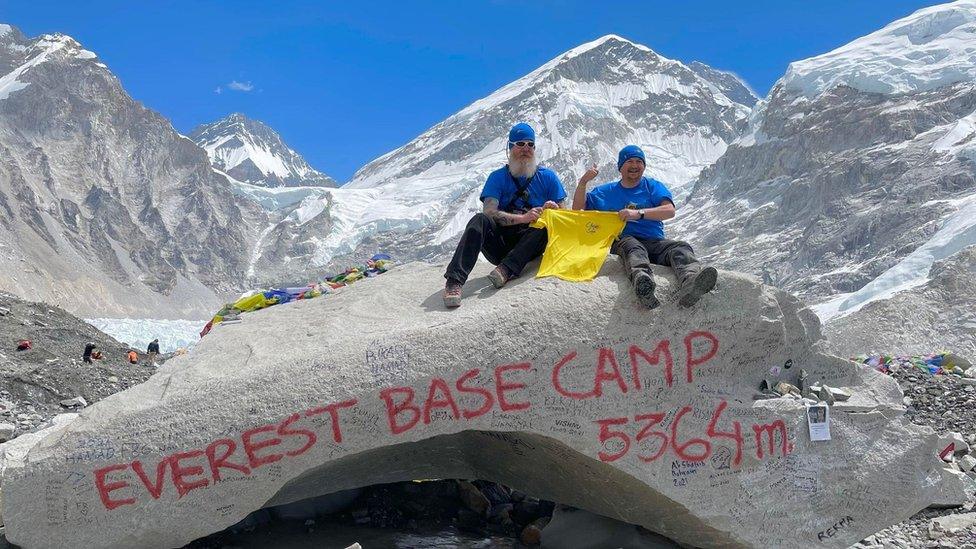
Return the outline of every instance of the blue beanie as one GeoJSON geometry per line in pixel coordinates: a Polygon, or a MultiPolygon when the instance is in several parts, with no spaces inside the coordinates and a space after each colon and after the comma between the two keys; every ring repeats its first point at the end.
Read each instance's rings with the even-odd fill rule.
{"type": "Polygon", "coordinates": [[[640,158],[646,165],[646,159],[644,153],[641,148],[635,145],[629,145],[621,149],[618,155],[618,171],[622,168],[623,164],[629,159],[634,158],[640,158]]]}
{"type": "Polygon", "coordinates": [[[511,143],[519,141],[535,141],[535,133],[532,127],[525,122],[516,124],[512,127],[509,133],[509,148],[511,148],[511,143]]]}

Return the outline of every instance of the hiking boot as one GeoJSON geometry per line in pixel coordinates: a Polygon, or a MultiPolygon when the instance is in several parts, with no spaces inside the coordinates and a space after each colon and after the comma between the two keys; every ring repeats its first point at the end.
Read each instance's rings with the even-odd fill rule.
{"type": "Polygon", "coordinates": [[[498,265],[488,276],[488,277],[492,284],[496,289],[500,289],[507,283],[510,278],[510,274],[507,268],[503,265],[498,265]]]}
{"type": "Polygon", "coordinates": [[[455,308],[461,306],[462,285],[452,280],[448,280],[446,284],[443,296],[444,305],[448,308],[455,308]]]}
{"type": "Polygon", "coordinates": [[[678,305],[681,307],[690,307],[697,303],[704,294],[709,292],[714,288],[717,278],[717,270],[713,267],[709,266],[702,269],[697,273],[690,275],[682,281],[681,285],[678,291],[678,305]]]}
{"type": "Polygon", "coordinates": [[[641,272],[636,275],[634,279],[634,287],[638,302],[649,309],[654,309],[660,305],[659,300],[654,296],[655,284],[651,275],[647,273],[641,272]]]}

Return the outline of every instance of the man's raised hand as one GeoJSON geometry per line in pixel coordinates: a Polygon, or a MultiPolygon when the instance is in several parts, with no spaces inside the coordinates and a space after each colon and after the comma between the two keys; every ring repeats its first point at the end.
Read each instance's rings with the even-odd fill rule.
{"type": "Polygon", "coordinates": [[[586,171],[583,175],[580,180],[580,184],[584,185],[594,179],[598,174],[598,169],[595,163],[588,167],[586,171]]]}

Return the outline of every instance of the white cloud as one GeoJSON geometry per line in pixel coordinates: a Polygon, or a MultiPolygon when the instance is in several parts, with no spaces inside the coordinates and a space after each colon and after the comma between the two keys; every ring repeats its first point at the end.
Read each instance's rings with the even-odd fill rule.
{"type": "Polygon", "coordinates": [[[232,90],[246,92],[251,92],[254,88],[253,84],[249,81],[245,82],[241,82],[233,80],[227,84],[227,87],[232,90]]]}

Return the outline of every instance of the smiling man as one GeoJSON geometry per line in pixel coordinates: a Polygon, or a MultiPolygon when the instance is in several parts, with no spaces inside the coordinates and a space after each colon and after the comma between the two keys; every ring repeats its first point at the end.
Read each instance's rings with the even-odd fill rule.
{"type": "Polygon", "coordinates": [[[665,239],[663,221],[675,217],[675,207],[671,193],[662,182],[643,176],[646,166],[645,154],[637,145],[628,145],[618,153],[618,163],[621,179],[615,182],[605,183],[586,193],[587,184],[598,174],[595,165],[587,170],[579,182],[574,196],[573,209],[616,211],[626,225],[610,251],[622,258],[639,302],[649,308],[656,308],[660,303],[654,294],[655,286],[651,264],[670,266],[679,281],[678,306],[689,307],[714,288],[718,273],[714,267],[702,267],[695,256],[692,247],[686,242],[665,239]]]}
{"type": "Polygon", "coordinates": [[[517,277],[528,262],[540,256],[548,243],[546,230],[527,226],[539,218],[543,209],[560,207],[566,195],[562,182],[553,171],[537,165],[535,154],[535,132],[527,123],[518,123],[510,129],[508,143],[508,164],[490,174],[480,196],[484,210],[471,218],[464,231],[445,274],[446,282],[443,298],[446,308],[460,307],[462,289],[481,252],[496,268],[487,276],[492,284],[500,289],[512,278],[517,277]]]}

